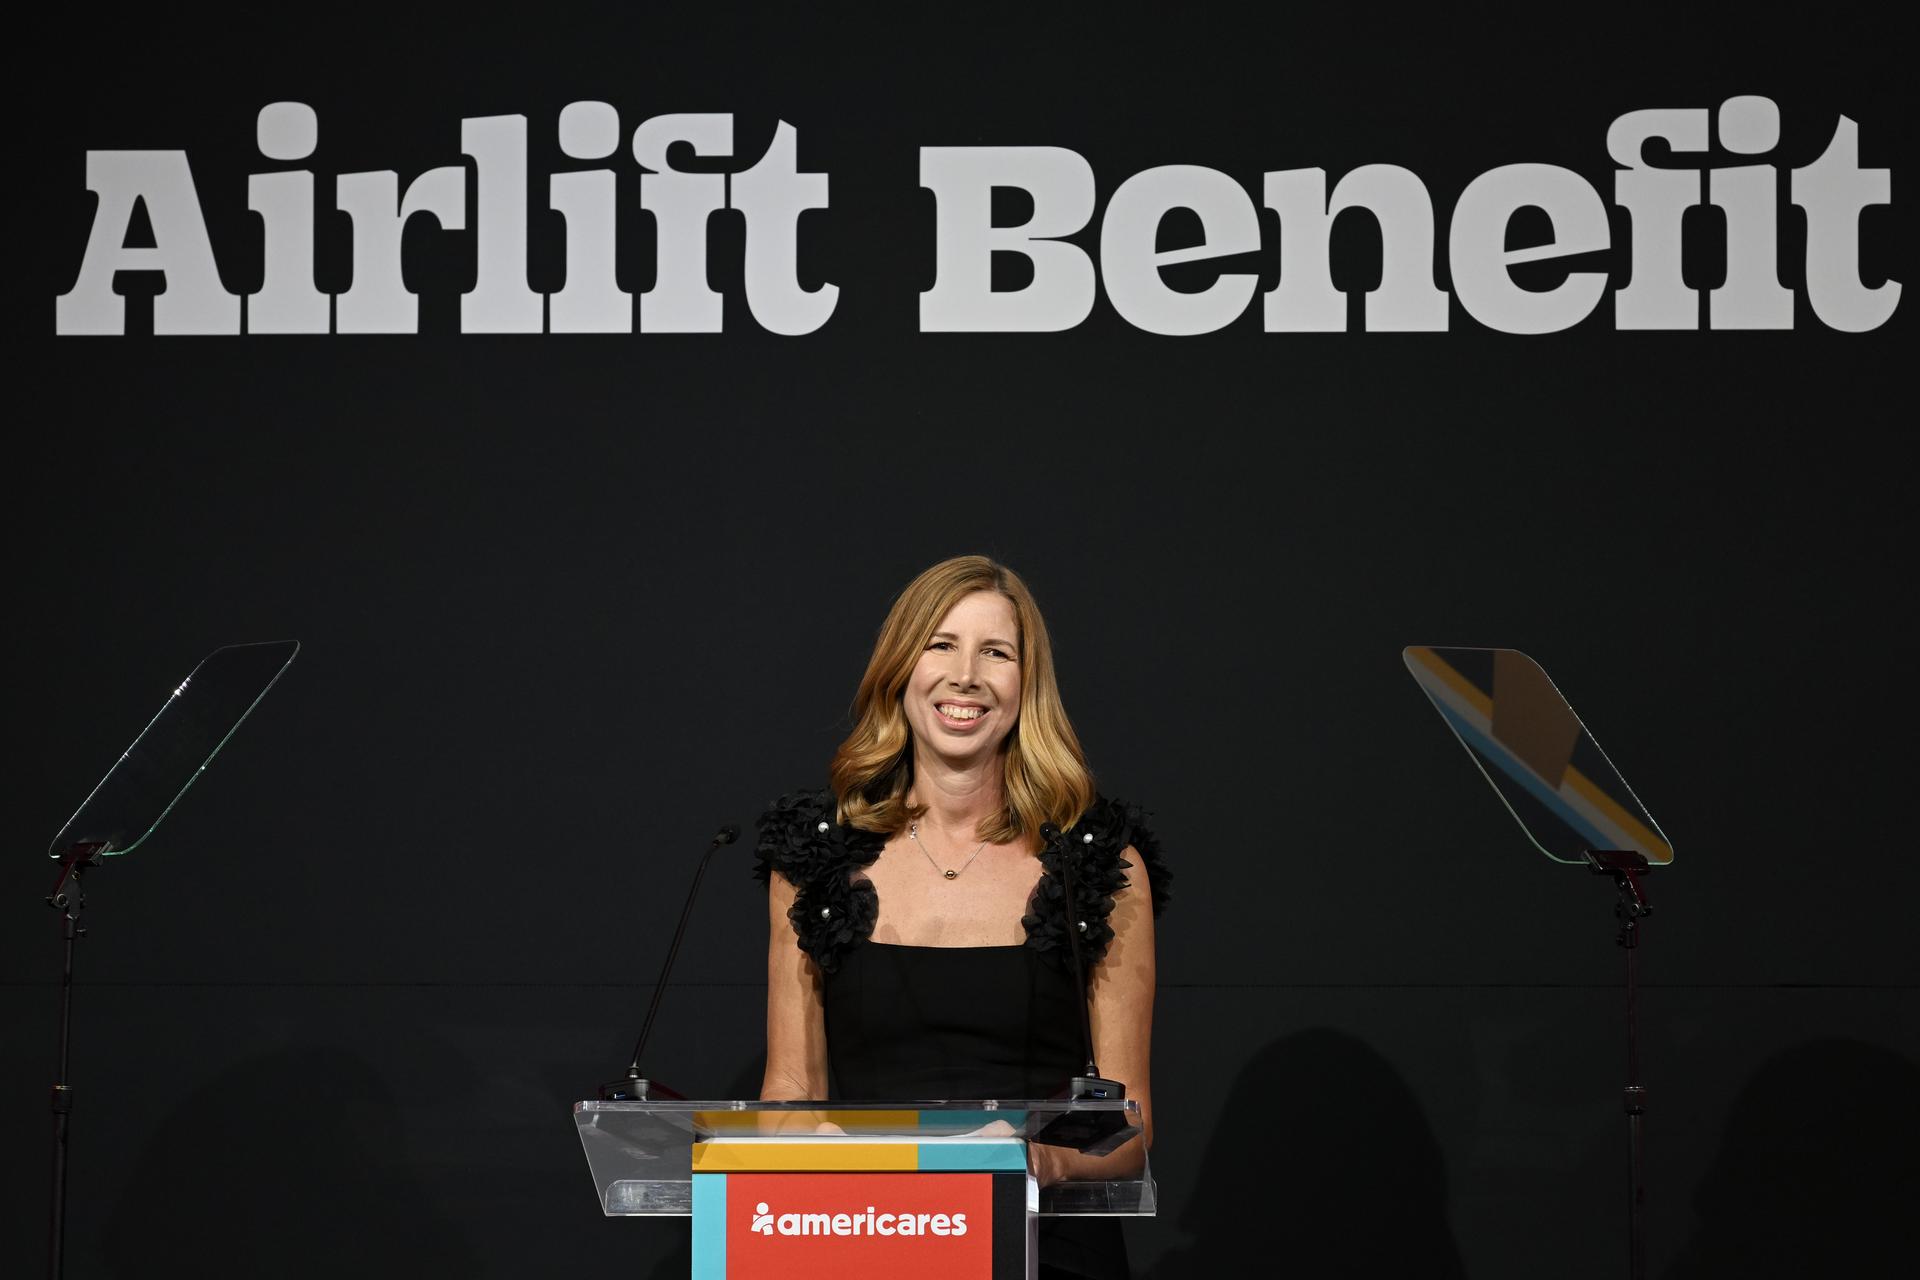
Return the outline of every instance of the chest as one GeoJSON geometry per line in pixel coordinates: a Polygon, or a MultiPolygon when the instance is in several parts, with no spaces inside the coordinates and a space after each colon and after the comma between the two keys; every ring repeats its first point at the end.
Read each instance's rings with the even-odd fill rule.
{"type": "Polygon", "coordinates": [[[945,863],[902,835],[889,841],[874,862],[858,873],[873,885],[879,903],[872,939],[885,944],[931,947],[1019,946],[1027,939],[1022,919],[1043,869],[1035,856],[1018,848],[985,848],[969,863],[965,852],[945,863]],[[958,873],[950,879],[943,873],[950,868],[958,873]]]}

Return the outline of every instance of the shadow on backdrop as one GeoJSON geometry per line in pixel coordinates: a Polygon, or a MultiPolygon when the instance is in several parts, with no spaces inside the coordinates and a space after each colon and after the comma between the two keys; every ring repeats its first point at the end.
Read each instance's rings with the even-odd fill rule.
{"type": "Polygon", "coordinates": [[[1732,1104],[1720,1149],[1694,1193],[1695,1228],[1665,1280],[1764,1280],[1826,1276],[1853,1279],[1912,1275],[1920,1251],[1920,1229],[1912,1209],[1920,1194],[1920,1065],[1890,1049],[1856,1040],[1815,1040],[1786,1049],[1763,1063],[1732,1104]]]}
{"type": "Polygon", "coordinates": [[[194,1091],[158,1128],[151,1143],[135,1157],[127,1190],[103,1226],[102,1250],[113,1274],[144,1277],[158,1274],[311,1276],[472,1274],[476,1265],[470,1246],[395,1158],[405,1120],[387,1084],[369,1064],[339,1048],[288,1048],[236,1065],[194,1091]]]}
{"type": "Polygon", "coordinates": [[[1283,1275],[1295,1280],[1386,1277],[1456,1280],[1466,1274],[1447,1217],[1446,1173],[1442,1152],[1416,1096],[1390,1064],[1366,1043],[1343,1032],[1321,1027],[1292,1034],[1267,1045],[1244,1066],[1232,1086],[1177,1225],[1194,1243],[1161,1258],[1148,1280],[1283,1275]]]}

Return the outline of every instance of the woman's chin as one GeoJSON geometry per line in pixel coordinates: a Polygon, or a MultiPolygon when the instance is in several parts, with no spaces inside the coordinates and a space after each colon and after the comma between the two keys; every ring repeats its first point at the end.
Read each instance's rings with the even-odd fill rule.
{"type": "Polygon", "coordinates": [[[924,743],[924,748],[942,766],[957,771],[976,769],[992,764],[997,765],[1003,756],[1004,737],[956,740],[946,735],[937,735],[924,743]]]}

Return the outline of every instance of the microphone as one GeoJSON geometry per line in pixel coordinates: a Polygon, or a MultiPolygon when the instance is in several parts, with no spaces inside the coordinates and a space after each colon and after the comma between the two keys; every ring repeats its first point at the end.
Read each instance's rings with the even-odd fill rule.
{"type": "MultiPolygon", "coordinates": [[[[1062,1091],[1054,1096],[1059,1100],[1125,1100],[1125,1084],[1101,1076],[1095,1057],[1090,1025],[1089,996],[1079,938],[1081,924],[1075,883],[1073,854],[1057,824],[1045,823],[1039,830],[1047,850],[1056,853],[1064,887],[1070,959],[1074,977],[1085,1062],[1083,1072],[1070,1078],[1062,1091]]],[[[1031,1137],[1030,1141],[1075,1149],[1091,1155],[1106,1155],[1133,1134],[1123,1111],[1069,1112],[1056,1116],[1031,1137]]]]}
{"type": "Polygon", "coordinates": [[[647,1101],[656,1098],[683,1100],[684,1095],[646,1077],[641,1070],[642,1056],[653,1027],[673,964],[681,945],[702,878],[713,853],[722,846],[733,843],[739,837],[739,827],[725,824],[714,834],[697,867],[660,974],[653,991],[648,1010],[624,1078],[599,1085],[599,1098],[609,1101],[647,1101]]]}

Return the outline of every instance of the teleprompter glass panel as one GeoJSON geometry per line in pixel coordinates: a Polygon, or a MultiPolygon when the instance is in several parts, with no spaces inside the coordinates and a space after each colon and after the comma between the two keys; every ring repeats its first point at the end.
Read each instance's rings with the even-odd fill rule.
{"type": "Polygon", "coordinates": [[[203,659],[169,696],[163,706],[92,791],[52,843],[49,855],[62,858],[78,843],[100,844],[103,855],[125,854],[140,845],[206,767],[297,654],[300,645],[295,640],[221,647],[203,659]]]}
{"type": "Polygon", "coordinates": [[[1637,850],[1653,865],[1672,863],[1673,848],[1542,668],[1527,655],[1512,649],[1412,646],[1402,652],[1410,672],[1535,846],[1556,862],[1583,863],[1586,850],[1637,850]]]}

